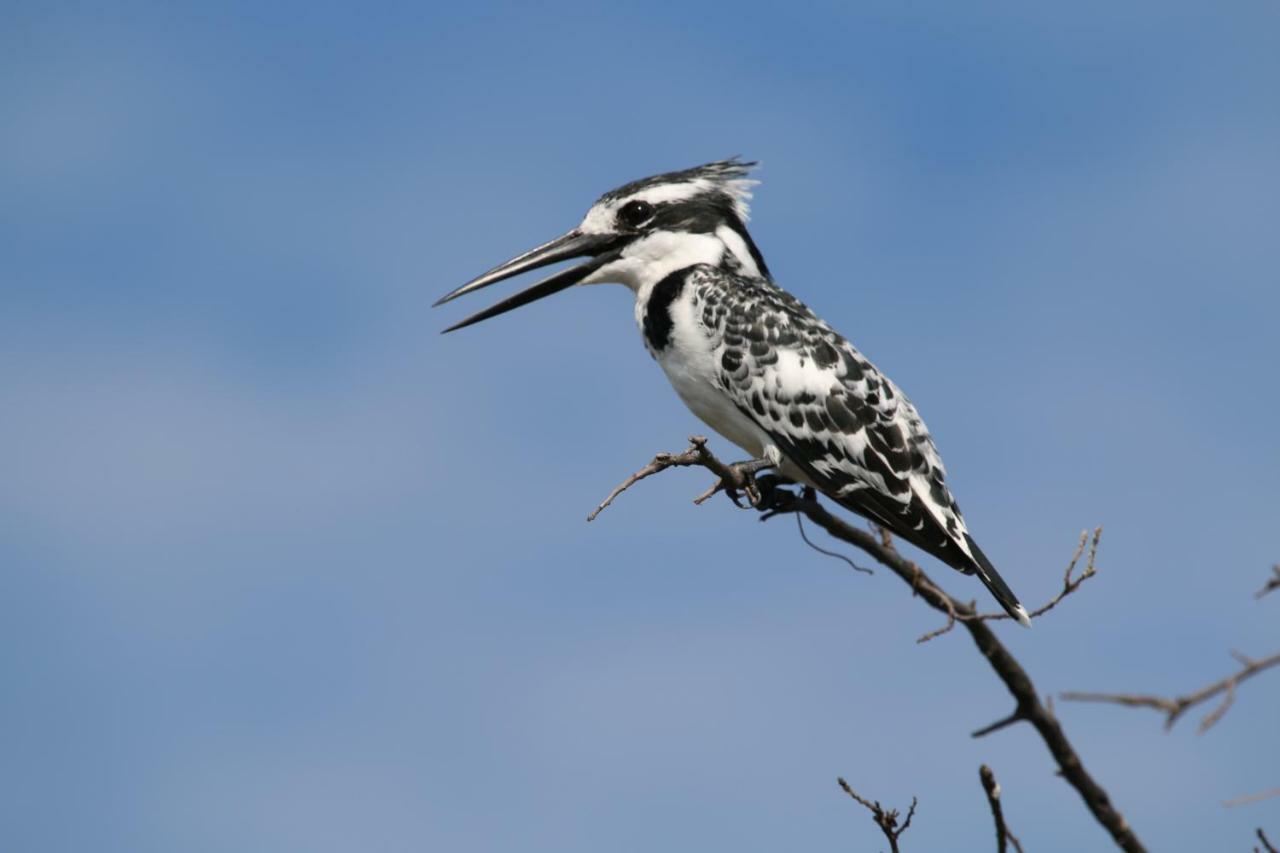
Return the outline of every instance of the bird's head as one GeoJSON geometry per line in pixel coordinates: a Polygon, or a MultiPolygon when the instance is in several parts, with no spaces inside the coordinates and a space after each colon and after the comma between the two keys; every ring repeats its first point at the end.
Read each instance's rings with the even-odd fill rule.
{"type": "Polygon", "coordinates": [[[621,283],[640,293],[676,270],[697,264],[719,265],[748,276],[769,277],[766,264],[745,228],[751,187],[756,184],[747,174],[757,164],[735,158],[637,180],[604,194],[591,207],[580,224],[569,232],[507,261],[447,294],[436,305],[531,270],[573,258],[588,258],[584,263],[569,267],[444,330],[451,331],[506,312],[576,284],[621,283]]]}

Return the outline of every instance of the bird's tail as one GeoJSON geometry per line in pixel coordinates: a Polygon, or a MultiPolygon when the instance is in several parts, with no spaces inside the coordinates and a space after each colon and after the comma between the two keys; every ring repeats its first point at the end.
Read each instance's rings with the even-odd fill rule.
{"type": "Polygon", "coordinates": [[[973,570],[1007,613],[1025,627],[1031,628],[1030,616],[1009,587],[971,536],[967,532],[963,535],[974,560],[973,570]]]}

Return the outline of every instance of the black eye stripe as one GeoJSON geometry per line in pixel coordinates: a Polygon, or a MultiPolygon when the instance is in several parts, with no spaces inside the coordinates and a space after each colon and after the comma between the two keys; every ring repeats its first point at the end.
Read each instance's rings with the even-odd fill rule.
{"type": "Polygon", "coordinates": [[[620,224],[627,227],[637,227],[652,217],[654,213],[654,206],[648,202],[641,200],[633,200],[624,205],[618,213],[617,217],[620,224]]]}

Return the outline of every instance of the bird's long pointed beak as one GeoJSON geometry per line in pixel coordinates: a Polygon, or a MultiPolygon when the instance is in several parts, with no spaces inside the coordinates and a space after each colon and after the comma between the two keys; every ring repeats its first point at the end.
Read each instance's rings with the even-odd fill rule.
{"type": "Polygon", "coordinates": [[[580,282],[593,272],[618,257],[619,238],[615,235],[586,234],[576,229],[526,252],[492,269],[450,292],[436,302],[434,308],[466,294],[528,271],[573,258],[591,256],[591,260],[559,272],[444,330],[445,333],[471,325],[558,292],[580,282]]]}

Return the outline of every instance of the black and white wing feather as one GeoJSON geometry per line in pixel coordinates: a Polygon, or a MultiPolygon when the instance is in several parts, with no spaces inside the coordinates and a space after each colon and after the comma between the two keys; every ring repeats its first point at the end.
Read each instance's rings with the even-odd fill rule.
{"type": "Polygon", "coordinates": [[[1028,624],[1025,610],[975,542],[946,483],[946,470],[927,428],[912,403],[851,344],[794,297],[764,279],[740,276],[709,265],[690,269],[685,286],[693,288],[693,308],[711,341],[718,384],[737,407],[771,437],[793,469],[829,498],[875,522],[964,573],[977,573],[1013,618],[1028,624]]]}

